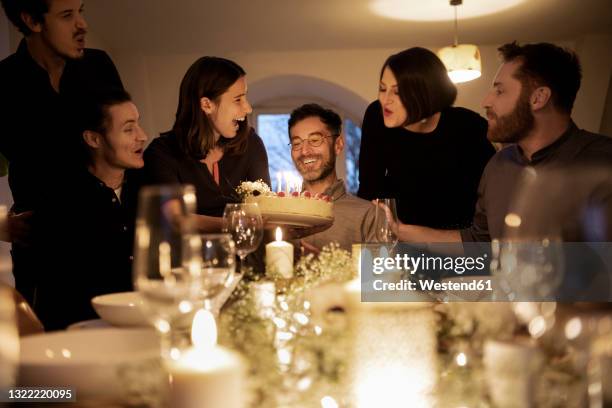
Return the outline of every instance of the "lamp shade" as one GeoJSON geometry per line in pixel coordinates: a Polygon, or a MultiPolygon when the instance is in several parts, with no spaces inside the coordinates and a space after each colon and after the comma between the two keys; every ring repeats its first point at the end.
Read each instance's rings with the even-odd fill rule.
{"type": "Polygon", "coordinates": [[[442,48],[438,51],[438,55],[446,67],[450,78],[453,83],[457,83],[468,82],[481,76],[481,58],[479,50],[477,46],[472,44],[459,44],[442,48]]]}

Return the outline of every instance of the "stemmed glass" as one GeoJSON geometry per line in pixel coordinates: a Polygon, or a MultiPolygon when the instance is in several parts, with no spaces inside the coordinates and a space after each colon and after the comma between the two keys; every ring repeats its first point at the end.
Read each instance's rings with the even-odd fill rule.
{"type": "Polygon", "coordinates": [[[244,272],[245,259],[247,255],[255,251],[259,246],[263,238],[263,222],[260,210],[256,203],[243,203],[239,204],[227,204],[223,216],[223,231],[229,233],[232,237],[236,246],[236,252],[240,258],[241,262],[241,270],[244,272]]]}
{"type": "Polygon", "coordinates": [[[220,234],[204,234],[200,236],[201,240],[202,265],[201,276],[202,283],[201,288],[201,296],[204,302],[205,309],[209,311],[216,317],[220,308],[227,299],[237,284],[240,279],[235,273],[236,253],[236,249],[235,244],[230,234],[224,233],[220,234]]]}
{"type": "Polygon", "coordinates": [[[195,189],[191,186],[167,185],[145,187],[141,190],[139,198],[134,251],[135,258],[133,268],[135,287],[143,298],[143,311],[161,335],[162,357],[169,358],[172,350],[173,339],[177,334],[176,328],[195,308],[196,303],[200,302],[203,289],[201,240],[195,228],[193,217],[196,202],[195,189]]]}
{"type": "Polygon", "coordinates": [[[396,244],[398,239],[394,229],[398,225],[398,221],[395,198],[379,198],[375,200],[376,208],[375,216],[376,240],[381,243],[396,244]]]}

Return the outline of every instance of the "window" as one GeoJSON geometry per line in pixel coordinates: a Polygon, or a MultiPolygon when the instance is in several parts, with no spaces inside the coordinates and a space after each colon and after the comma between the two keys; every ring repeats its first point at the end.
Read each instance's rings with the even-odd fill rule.
{"type": "MultiPolygon", "coordinates": [[[[299,174],[295,168],[291,158],[288,133],[288,121],[291,109],[277,109],[273,112],[265,112],[261,111],[254,114],[257,133],[263,140],[267,151],[269,163],[269,169],[272,181],[272,189],[277,192],[278,186],[278,175],[282,175],[284,181],[285,174],[291,173],[292,177],[299,178],[299,174]]],[[[358,188],[358,163],[361,135],[361,128],[351,119],[345,118],[343,122],[343,132],[345,139],[345,146],[344,153],[338,157],[336,167],[338,177],[344,179],[348,191],[355,194],[358,188]]]]}

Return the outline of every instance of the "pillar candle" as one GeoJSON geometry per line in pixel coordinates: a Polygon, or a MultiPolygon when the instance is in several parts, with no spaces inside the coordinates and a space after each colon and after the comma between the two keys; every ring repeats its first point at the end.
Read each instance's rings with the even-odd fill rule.
{"type": "Polygon", "coordinates": [[[232,351],[216,345],[216,327],[212,315],[200,309],[194,319],[192,334],[194,346],[183,353],[174,361],[170,362],[168,369],[171,376],[171,407],[183,408],[220,407],[235,408],[241,408],[245,406],[246,400],[244,379],[245,367],[240,356],[232,351]]]}
{"type": "Polygon", "coordinates": [[[282,240],[282,232],[279,226],[276,230],[276,240],[266,245],[266,272],[269,277],[281,277],[287,279],[293,277],[293,245],[282,240]]]}

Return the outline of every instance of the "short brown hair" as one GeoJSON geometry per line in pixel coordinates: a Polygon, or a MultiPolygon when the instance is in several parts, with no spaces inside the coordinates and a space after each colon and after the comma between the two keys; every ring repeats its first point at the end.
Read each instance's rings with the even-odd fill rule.
{"type": "Polygon", "coordinates": [[[553,105],[564,112],[571,113],[576,96],[580,87],[582,74],[579,59],[573,51],[548,43],[542,43],[528,44],[521,46],[514,42],[505,44],[498,48],[504,62],[518,61],[522,62],[515,75],[515,76],[527,90],[538,86],[545,86],[551,89],[551,97],[553,105]]]}
{"type": "Polygon", "coordinates": [[[34,21],[38,23],[44,23],[44,16],[49,10],[49,5],[48,0],[1,0],[3,8],[7,17],[20,32],[26,36],[31,35],[31,31],[21,18],[21,13],[25,13],[31,16],[34,21]]]}
{"type": "Polygon", "coordinates": [[[452,105],[456,98],[457,90],[449,77],[445,66],[435,54],[429,50],[419,47],[414,47],[392,55],[386,60],[381,70],[381,79],[385,68],[389,67],[397,80],[399,95],[403,105],[407,112],[407,119],[404,126],[428,117],[452,105]]]}
{"type": "Polygon", "coordinates": [[[326,109],[318,104],[310,103],[301,106],[293,110],[288,121],[288,128],[289,132],[299,122],[308,118],[313,117],[319,118],[331,134],[334,141],[341,134],[342,126],[342,119],[337,113],[330,109],[326,109]]]}

